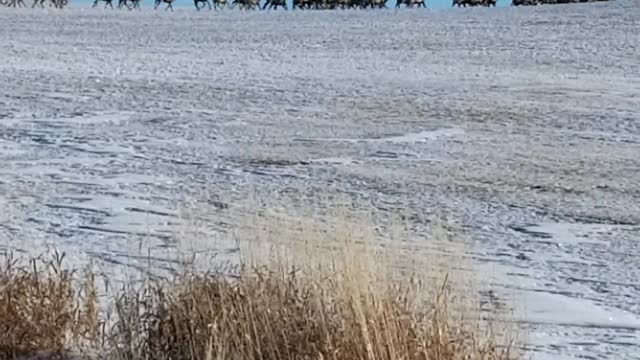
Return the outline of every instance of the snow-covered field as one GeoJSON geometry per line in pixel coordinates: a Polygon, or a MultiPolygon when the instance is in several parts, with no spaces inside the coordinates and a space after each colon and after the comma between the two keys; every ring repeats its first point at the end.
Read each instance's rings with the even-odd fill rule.
{"type": "Polygon", "coordinates": [[[125,12],[80,8],[62,11],[0,8],[0,247],[37,254],[50,245],[68,252],[72,259],[96,261],[115,273],[122,268],[170,265],[177,236],[203,238],[192,231],[210,234],[201,246],[229,254],[237,251],[228,230],[241,226],[253,206],[264,200],[269,207],[323,208],[322,193],[342,192],[385,213],[408,208],[418,229],[431,214],[443,213],[467,234],[480,267],[494,274],[498,293],[515,294],[526,307],[525,321],[532,327],[528,338],[537,359],[640,359],[640,7],[631,3],[615,3],[519,8],[405,11],[257,12],[125,12]]]}

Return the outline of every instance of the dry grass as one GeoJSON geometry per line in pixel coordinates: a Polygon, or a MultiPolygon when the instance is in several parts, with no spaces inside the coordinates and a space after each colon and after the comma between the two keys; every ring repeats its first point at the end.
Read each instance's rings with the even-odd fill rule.
{"type": "Polygon", "coordinates": [[[7,359],[36,354],[42,351],[46,351],[52,354],[62,354],[66,348],[68,334],[74,332],[74,320],[77,314],[77,304],[72,282],[72,272],[62,269],[63,255],[55,253],[51,260],[45,261],[40,258],[30,260],[28,266],[20,267],[11,255],[7,256],[0,272],[0,358],[7,359]]]}
{"type": "MultiPolygon", "coordinates": [[[[31,260],[31,267],[21,267],[10,257],[0,272],[0,355],[2,359],[79,354],[86,357],[120,360],[166,359],[213,360],[221,359],[246,360],[330,359],[337,360],[448,360],[461,359],[496,360],[520,358],[513,342],[499,336],[488,326],[470,315],[469,299],[462,296],[448,272],[425,275],[418,271],[395,270],[398,254],[389,255],[390,250],[361,240],[372,236],[362,229],[342,227],[311,234],[307,227],[288,223],[298,236],[309,238],[333,235],[322,251],[307,244],[302,252],[294,246],[273,242],[265,247],[266,240],[285,231],[283,225],[271,226],[277,233],[261,233],[261,243],[249,242],[249,251],[240,267],[204,273],[187,269],[172,280],[148,280],[138,285],[129,284],[111,294],[112,306],[101,306],[96,290],[96,276],[90,271],[79,273],[62,269],[62,256],[55,255],[53,261],[31,260]]],[[[405,253],[402,260],[410,262],[405,253]]]]}

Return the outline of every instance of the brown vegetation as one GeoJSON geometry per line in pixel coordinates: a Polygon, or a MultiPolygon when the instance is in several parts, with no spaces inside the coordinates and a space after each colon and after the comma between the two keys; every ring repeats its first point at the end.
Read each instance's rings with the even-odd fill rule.
{"type": "Polygon", "coordinates": [[[276,245],[248,246],[270,248],[268,256],[260,255],[246,259],[240,267],[203,273],[189,270],[172,280],[147,280],[138,285],[128,284],[110,295],[98,296],[96,276],[92,271],[78,272],[63,269],[63,255],[54,254],[52,260],[32,259],[27,267],[8,256],[0,272],[0,359],[63,357],[101,358],[122,360],[163,359],[181,360],[248,359],[407,360],[518,359],[514,341],[505,340],[494,331],[492,326],[470,315],[469,299],[462,296],[448,272],[426,276],[418,272],[396,271],[388,249],[363,244],[356,238],[363,232],[339,232],[341,240],[330,244],[331,250],[294,253],[295,247],[276,245]]]}

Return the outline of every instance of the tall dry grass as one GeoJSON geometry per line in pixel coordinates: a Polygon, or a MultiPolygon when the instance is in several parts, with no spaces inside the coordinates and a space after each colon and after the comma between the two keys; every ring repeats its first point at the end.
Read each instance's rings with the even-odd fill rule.
{"type": "Polygon", "coordinates": [[[95,273],[90,271],[79,272],[63,269],[63,256],[54,255],[52,260],[33,259],[28,267],[9,257],[0,271],[0,357],[4,360],[37,356],[74,356],[120,360],[215,360],[219,359],[248,360],[330,359],[335,360],[458,360],[469,359],[490,360],[515,359],[519,357],[512,333],[503,338],[493,327],[472,314],[473,300],[463,294],[451,272],[413,269],[398,265],[413,263],[414,251],[399,254],[376,242],[372,229],[349,225],[350,219],[340,225],[323,223],[313,229],[305,221],[276,220],[272,217],[262,223],[256,220],[255,230],[244,244],[242,265],[224,269],[213,264],[208,272],[186,267],[173,279],[146,278],[142,283],[124,285],[121,289],[111,291],[107,299],[99,299],[95,273]]]}

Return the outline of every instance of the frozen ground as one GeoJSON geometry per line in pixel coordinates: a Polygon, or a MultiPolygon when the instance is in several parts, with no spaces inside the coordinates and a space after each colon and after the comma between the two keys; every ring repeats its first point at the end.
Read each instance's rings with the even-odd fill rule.
{"type": "Polygon", "coordinates": [[[37,253],[49,244],[66,251],[75,259],[94,259],[112,270],[146,265],[169,266],[177,232],[199,230],[213,235],[205,247],[232,254],[236,249],[228,234],[259,199],[269,199],[269,206],[321,207],[310,200],[329,190],[346,193],[387,213],[396,208],[412,210],[417,229],[430,214],[443,212],[459,224],[473,242],[473,257],[496,274],[495,286],[504,294],[516,294],[528,308],[524,321],[531,325],[530,342],[536,359],[640,359],[640,15],[638,4],[614,2],[603,4],[441,11],[358,11],[274,13],[117,12],[83,9],[61,11],[0,9],[0,248],[37,253]],[[187,226],[181,220],[185,209],[191,212],[187,226]]]}

